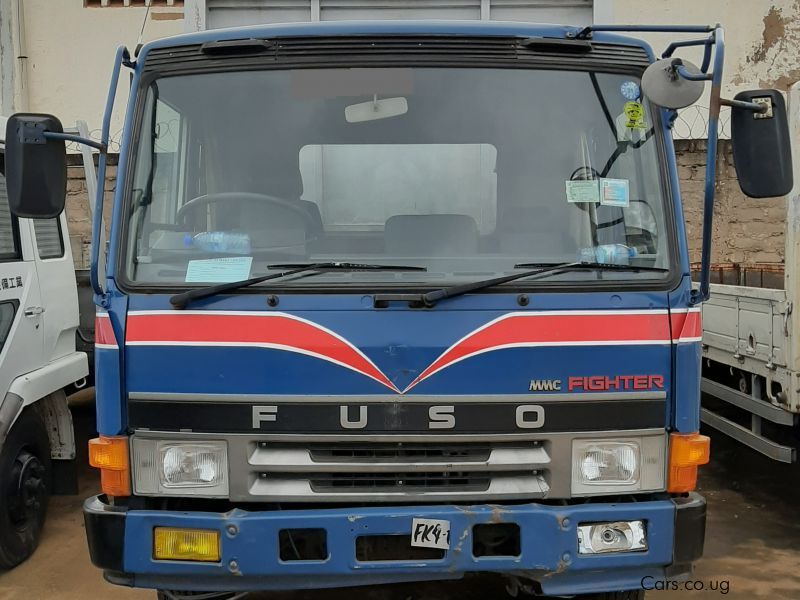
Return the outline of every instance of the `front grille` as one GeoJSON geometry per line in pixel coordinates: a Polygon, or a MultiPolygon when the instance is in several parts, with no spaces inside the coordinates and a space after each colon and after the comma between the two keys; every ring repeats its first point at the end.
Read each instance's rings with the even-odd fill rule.
{"type": "Polygon", "coordinates": [[[398,443],[377,442],[303,443],[252,442],[249,446],[250,496],[258,499],[290,502],[353,500],[378,502],[402,496],[404,502],[433,498],[471,499],[480,500],[543,497],[549,489],[547,480],[550,458],[544,442],[521,442],[431,443],[410,442],[398,443]]]}
{"type": "Polygon", "coordinates": [[[351,445],[347,444],[335,445],[310,446],[309,450],[312,460],[319,462],[346,460],[369,460],[392,461],[423,460],[444,461],[458,460],[467,461],[487,461],[491,453],[490,445],[418,444],[411,445],[405,444],[367,444],[351,445]]]}
{"type": "Polygon", "coordinates": [[[204,53],[200,44],[166,48],[154,48],[147,55],[144,68],[145,72],[222,68],[230,69],[241,68],[308,66],[359,66],[405,64],[413,65],[442,64],[500,65],[508,67],[576,69],[620,73],[638,73],[644,70],[650,62],[646,50],[638,46],[592,42],[591,52],[581,53],[559,51],[552,48],[545,50],[526,44],[524,38],[511,36],[486,36],[386,35],[378,37],[365,36],[305,37],[278,38],[263,52],[226,53],[224,57],[204,53]]]}
{"type": "Polygon", "coordinates": [[[490,476],[486,473],[481,473],[452,471],[451,472],[383,473],[335,473],[315,477],[309,481],[314,492],[347,490],[368,492],[378,490],[393,490],[398,491],[411,490],[456,489],[462,491],[484,491],[488,489],[490,482],[490,476]]]}

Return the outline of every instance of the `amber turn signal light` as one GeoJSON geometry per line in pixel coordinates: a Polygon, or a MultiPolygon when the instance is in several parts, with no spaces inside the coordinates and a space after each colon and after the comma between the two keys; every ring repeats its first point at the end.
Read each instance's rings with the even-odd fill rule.
{"type": "Polygon", "coordinates": [[[128,454],[128,436],[102,436],[95,438],[89,441],[89,462],[91,466],[100,469],[101,477],[101,488],[104,493],[110,496],[130,496],[130,472],[128,454]]]}
{"type": "Polygon", "coordinates": [[[685,434],[673,433],[670,436],[667,491],[671,493],[684,493],[692,491],[696,488],[698,466],[708,463],[710,456],[710,438],[698,433],[685,434]]]}

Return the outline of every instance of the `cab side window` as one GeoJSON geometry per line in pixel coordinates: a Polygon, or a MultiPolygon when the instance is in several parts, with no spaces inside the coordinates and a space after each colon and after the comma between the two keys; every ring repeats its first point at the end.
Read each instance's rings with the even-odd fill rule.
{"type": "Polygon", "coordinates": [[[0,152],[0,261],[7,262],[21,259],[18,223],[17,218],[11,214],[8,201],[6,182],[4,171],[4,155],[0,152]]]}
{"type": "Polygon", "coordinates": [[[35,233],[36,243],[40,259],[60,258],[64,256],[64,247],[59,217],[47,219],[37,219],[33,220],[35,233]]]}

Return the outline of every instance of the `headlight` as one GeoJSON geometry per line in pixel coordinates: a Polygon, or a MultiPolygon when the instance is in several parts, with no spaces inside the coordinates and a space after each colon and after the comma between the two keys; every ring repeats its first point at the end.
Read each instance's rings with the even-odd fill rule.
{"type": "Polygon", "coordinates": [[[666,438],[660,435],[646,437],[614,439],[574,440],[572,451],[572,495],[608,494],[635,491],[652,491],[664,489],[666,438]]]}
{"type": "Polygon", "coordinates": [[[134,492],[139,494],[228,497],[228,488],[227,444],[221,441],[182,442],[134,437],[132,444],[134,492]]]}

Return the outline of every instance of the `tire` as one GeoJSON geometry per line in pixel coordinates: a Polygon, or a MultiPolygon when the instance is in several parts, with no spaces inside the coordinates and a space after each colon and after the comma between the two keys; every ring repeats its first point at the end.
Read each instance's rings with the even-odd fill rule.
{"type": "Polygon", "coordinates": [[[202,597],[202,600],[227,600],[231,598],[237,597],[237,593],[227,592],[221,592],[217,594],[209,592],[183,592],[173,591],[157,590],[157,600],[189,600],[194,596],[202,597]]]}
{"type": "Polygon", "coordinates": [[[627,590],[629,591],[608,592],[579,597],[579,600],[644,600],[645,596],[645,590],[627,590]]]}
{"type": "Polygon", "coordinates": [[[26,560],[34,551],[38,545],[46,515],[51,486],[51,468],[49,439],[44,424],[34,409],[28,408],[22,412],[9,433],[0,451],[0,569],[10,569],[26,560]]]}

